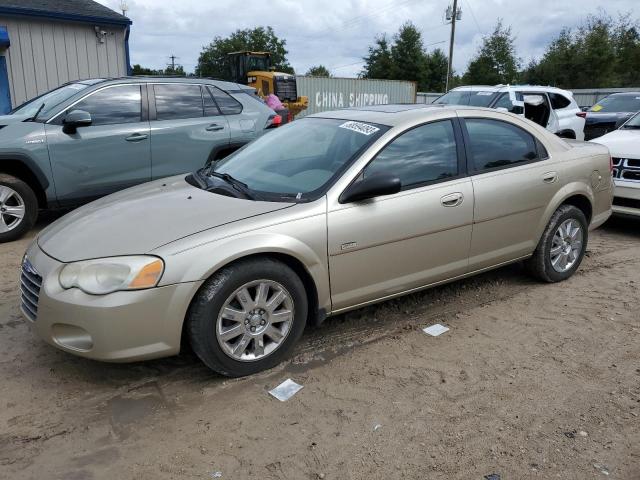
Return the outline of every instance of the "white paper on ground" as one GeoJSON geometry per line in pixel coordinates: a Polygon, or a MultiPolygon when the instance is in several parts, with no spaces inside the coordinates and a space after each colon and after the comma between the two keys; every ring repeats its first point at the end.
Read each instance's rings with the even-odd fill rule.
{"type": "Polygon", "coordinates": [[[427,334],[433,336],[438,336],[445,332],[449,331],[449,328],[443,325],[439,324],[435,324],[430,326],[422,329],[427,334]]]}
{"type": "Polygon", "coordinates": [[[270,395],[283,402],[288,400],[300,390],[304,387],[298,384],[291,379],[287,379],[269,392],[270,395]]]}

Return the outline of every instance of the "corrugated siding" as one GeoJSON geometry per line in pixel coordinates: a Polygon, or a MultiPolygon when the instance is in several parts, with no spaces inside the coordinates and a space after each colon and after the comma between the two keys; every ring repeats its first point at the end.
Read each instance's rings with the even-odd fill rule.
{"type": "Polygon", "coordinates": [[[0,17],[0,24],[7,27],[11,44],[5,53],[6,57],[12,103],[14,107],[29,99],[46,92],[68,81],[88,78],[125,76],[127,72],[125,49],[125,31],[123,27],[99,27],[107,33],[104,38],[104,43],[100,43],[96,35],[93,24],[87,24],[16,17],[0,17]]]}
{"type": "Polygon", "coordinates": [[[309,96],[309,108],[299,114],[297,118],[310,114],[325,111],[360,106],[396,103],[414,103],[416,99],[416,86],[415,82],[386,80],[375,80],[344,78],[333,78],[296,76],[298,96],[309,96]]]}

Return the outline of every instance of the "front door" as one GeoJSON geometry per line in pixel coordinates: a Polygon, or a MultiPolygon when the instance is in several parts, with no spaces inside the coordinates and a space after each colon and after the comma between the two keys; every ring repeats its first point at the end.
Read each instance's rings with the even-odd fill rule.
{"type": "Polygon", "coordinates": [[[402,192],[361,202],[330,205],[328,213],[328,243],[332,301],[334,311],[390,296],[460,275],[467,271],[474,201],[471,180],[464,177],[461,156],[458,151],[454,123],[448,119],[416,127],[397,137],[376,156],[361,173],[360,178],[380,172],[389,172],[399,177],[403,185],[402,192]]]}
{"type": "Polygon", "coordinates": [[[544,211],[561,185],[560,172],[556,169],[544,146],[528,132],[512,124],[495,119],[479,118],[466,118],[463,123],[466,127],[469,162],[475,198],[473,233],[470,256],[470,270],[477,270],[513,260],[531,253],[535,248],[538,240],[536,236],[544,211]]]}
{"type": "Polygon", "coordinates": [[[71,205],[91,200],[110,193],[150,180],[151,176],[151,160],[148,121],[143,117],[141,84],[125,84],[106,87],[91,93],[61,113],[45,126],[52,168],[58,200],[61,205],[71,205]],[[91,114],[92,122],[91,126],[79,127],[75,133],[65,133],[62,126],[65,114],[74,110],[84,110],[91,114]]]}
{"type": "Polygon", "coordinates": [[[229,145],[229,127],[226,117],[222,115],[210,95],[197,84],[179,83],[167,83],[150,86],[154,94],[155,102],[152,102],[150,125],[151,129],[152,175],[153,179],[194,171],[204,166],[209,160],[212,153],[229,145]]]}

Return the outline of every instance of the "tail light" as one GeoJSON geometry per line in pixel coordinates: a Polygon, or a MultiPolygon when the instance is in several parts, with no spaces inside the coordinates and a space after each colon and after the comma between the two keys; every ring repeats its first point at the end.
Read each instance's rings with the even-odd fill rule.
{"type": "Polygon", "coordinates": [[[586,118],[587,114],[587,112],[579,112],[575,114],[577,116],[581,118],[586,118]]]}
{"type": "Polygon", "coordinates": [[[289,123],[293,121],[293,116],[291,112],[289,112],[287,116],[287,123],[289,123]]]}
{"type": "Polygon", "coordinates": [[[271,117],[270,117],[265,128],[265,129],[276,128],[282,124],[282,117],[277,114],[271,117]]]}

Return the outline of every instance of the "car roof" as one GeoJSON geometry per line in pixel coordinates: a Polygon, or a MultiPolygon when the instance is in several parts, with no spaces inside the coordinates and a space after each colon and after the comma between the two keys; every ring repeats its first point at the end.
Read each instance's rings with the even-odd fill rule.
{"type": "Polygon", "coordinates": [[[226,91],[236,91],[240,89],[245,90],[255,90],[251,87],[231,82],[205,77],[189,77],[167,76],[152,76],[154,75],[144,76],[130,76],[107,78],[97,78],[80,80],[71,83],[84,83],[90,85],[124,83],[137,83],[141,82],[150,83],[182,83],[205,84],[213,85],[226,91]]]}
{"type": "Polygon", "coordinates": [[[640,96],[640,91],[636,92],[623,92],[613,93],[608,96],[640,96]]]}
{"type": "Polygon", "coordinates": [[[443,111],[450,111],[454,117],[457,110],[483,110],[495,112],[495,110],[486,108],[455,105],[437,104],[388,104],[381,105],[358,107],[317,113],[310,115],[304,118],[325,118],[340,119],[356,121],[364,121],[393,127],[410,120],[443,111]]]}
{"type": "Polygon", "coordinates": [[[457,87],[451,90],[462,91],[481,91],[502,92],[511,90],[514,91],[540,91],[560,93],[573,97],[572,92],[555,87],[536,85],[503,85],[501,84],[492,86],[486,85],[473,85],[457,87]]]}

